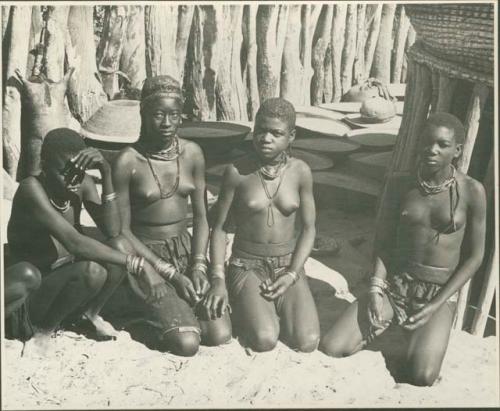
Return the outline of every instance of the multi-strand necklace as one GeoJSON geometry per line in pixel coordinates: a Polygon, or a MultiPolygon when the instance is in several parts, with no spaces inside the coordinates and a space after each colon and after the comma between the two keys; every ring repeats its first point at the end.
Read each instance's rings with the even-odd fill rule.
{"type": "Polygon", "coordinates": [[[151,172],[160,192],[160,198],[165,199],[170,198],[177,190],[179,184],[180,174],[180,166],[179,164],[180,148],[178,136],[174,136],[170,145],[166,148],[162,150],[153,152],[146,149],[142,144],[138,143],[139,149],[146,159],[150,168],[151,172]],[[165,190],[161,182],[159,177],[154,168],[151,160],[168,161],[176,160],[176,175],[174,183],[170,190],[165,190]]]}
{"type": "Polygon", "coordinates": [[[417,174],[417,181],[420,189],[423,194],[428,195],[432,195],[437,194],[446,190],[456,184],[456,168],[450,164],[450,167],[452,172],[450,177],[449,177],[441,183],[437,185],[433,185],[427,182],[422,178],[421,174],[421,170],[419,167],[417,174]]]}
{"type": "Polygon", "coordinates": [[[64,200],[66,201],[62,204],[64,205],[59,205],[51,198],[49,198],[49,200],[53,207],[57,210],[63,214],[65,213],[69,210],[70,206],[70,200],[64,200]]]}
{"type": "Polygon", "coordinates": [[[263,165],[258,169],[257,173],[259,177],[265,193],[269,201],[267,208],[267,226],[272,227],[275,222],[274,214],[273,201],[277,194],[280,188],[284,175],[285,168],[288,160],[288,156],[287,153],[283,152],[277,164],[267,164],[263,165]],[[269,189],[265,180],[273,180],[279,177],[279,181],[276,190],[272,195],[269,189]]]}

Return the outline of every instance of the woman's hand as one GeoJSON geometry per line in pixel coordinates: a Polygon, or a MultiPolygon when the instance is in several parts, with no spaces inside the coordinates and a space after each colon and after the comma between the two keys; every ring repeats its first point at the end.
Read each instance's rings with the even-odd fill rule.
{"type": "Polygon", "coordinates": [[[225,313],[228,306],[228,295],[224,280],[217,278],[212,280],[212,284],[206,295],[202,302],[207,318],[214,319],[222,317],[225,313]]]}
{"type": "Polygon", "coordinates": [[[196,293],[192,281],[186,276],[177,272],[176,272],[170,281],[174,286],[181,297],[189,303],[194,306],[200,299],[196,293]]]}
{"type": "Polygon", "coordinates": [[[368,314],[368,318],[371,325],[376,327],[382,325],[383,321],[383,307],[384,299],[382,295],[378,293],[369,293],[368,307],[367,308],[368,314]]]}
{"type": "Polygon", "coordinates": [[[142,274],[139,278],[139,283],[141,288],[145,289],[146,295],[146,301],[152,303],[158,302],[162,297],[166,295],[167,291],[167,286],[164,279],[161,277],[147,261],[145,260],[142,274]]]}
{"type": "Polygon", "coordinates": [[[429,321],[431,317],[432,317],[439,307],[432,303],[427,304],[421,309],[417,312],[411,315],[403,325],[402,325],[404,329],[411,331],[421,327],[429,321]]]}
{"type": "Polygon", "coordinates": [[[90,147],[80,151],[76,156],[71,159],[71,161],[76,169],[83,171],[89,169],[98,169],[101,173],[110,170],[109,164],[103,156],[100,151],[92,147],[90,147]]]}
{"type": "Polygon", "coordinates": [[[262,294],[266,299],[273,300],[284,294],[291,285],[295,282],[291,275],[286,274],[280,276],[273,282],[267,281],[261,283],[262,294]]]}
{"type": "Polygon", "coordinates": [[[195,293],[200,297],[201,297],[206,294],[210,287],[210,284],[207,278],[206,274],[199,270],[195,269],[194,268],[191,272],[190,277],[191,280],[194,288],[195,293]]]}

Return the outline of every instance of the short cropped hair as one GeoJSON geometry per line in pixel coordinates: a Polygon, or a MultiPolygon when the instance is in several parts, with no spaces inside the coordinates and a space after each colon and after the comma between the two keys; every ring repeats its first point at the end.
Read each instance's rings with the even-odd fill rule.
{"type": "Polygon", "coordinates": [[[465,139],[465,129],[461,121],[455,116],[451,114],[443,112],[437,112],[430,115],[426,121],[423,128],[425,128],[431,125],[437,127],[444,127],[450,130],[453,130],[454,134],[455,141],[459,144],[463,144],[465,139]]]}
{"type": "Polygon", "coordinates": [[[73,130],[68,128],[58,128],[51,130],[45,137],[41,149],[41,159],[43,163],[49,163],[54,159],[76,154],[80,151],[86,148],[85,142],[84,141],[80,134],[73,130]]]}
{"type": "Polygon", "coordinates": [[[261,116],[273,118],[277,118],[287,123],[291,129],[295,128],[296,118],[296,114],[294,106],[288,101],[282,98],[270,98],[263,102],[259,108],[256,117],[256,121],[261,116]]]}

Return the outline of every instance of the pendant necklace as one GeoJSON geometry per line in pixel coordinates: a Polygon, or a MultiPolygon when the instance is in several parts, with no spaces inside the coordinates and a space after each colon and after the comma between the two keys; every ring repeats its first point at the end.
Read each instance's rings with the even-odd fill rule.
{"type": "Polygon", "coordinates": [[[165,199],[170,198],[177,190],[179,184],[180,174],[180,168],[179,159],[180,153],[178,136],[174,136],[171,144],[166,149],[155,152],[151,152],[145,149],[142,145],[138,144],[141,154],[143,154],[147,161],[156,184],[160,192],[160,198],[165,199]],[[174,183],[171,189],[167,191],[164,188],[157,173],[156,172],[150,159],[162,161],[169,161],[176,160],[176,175],[174,183]]]}
{"type": "Polygon", "coordinates": [[[273,205],[273,201],[277,194],[280,188],[281,184],[283,180],[285,168],[287,161],[288,156],[284,152],[282,157],[277,165],[273,166],[269,165],[261,166],[256,174],[258,174],[265,193],[269,201],[267,208],[267,226],[270,227],[274,226],[275,221],[273,205]],[[276,190],[272,195],[270,192],[264,177],[273,180],[278,177],[279,175],[279,181],[276,190]]]}

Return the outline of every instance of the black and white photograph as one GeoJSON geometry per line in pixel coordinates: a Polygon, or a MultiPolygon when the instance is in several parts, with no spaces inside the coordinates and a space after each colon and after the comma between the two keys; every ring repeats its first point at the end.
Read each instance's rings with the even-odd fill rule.
{"type": "Polygon", "coordinates": [[[2,53],[1,304],[1,410],[40,410],[336,408],[500,408],[499,316],[498,9],[496,0],[442,1],[261,1],[1,1],[2,53]]]}

